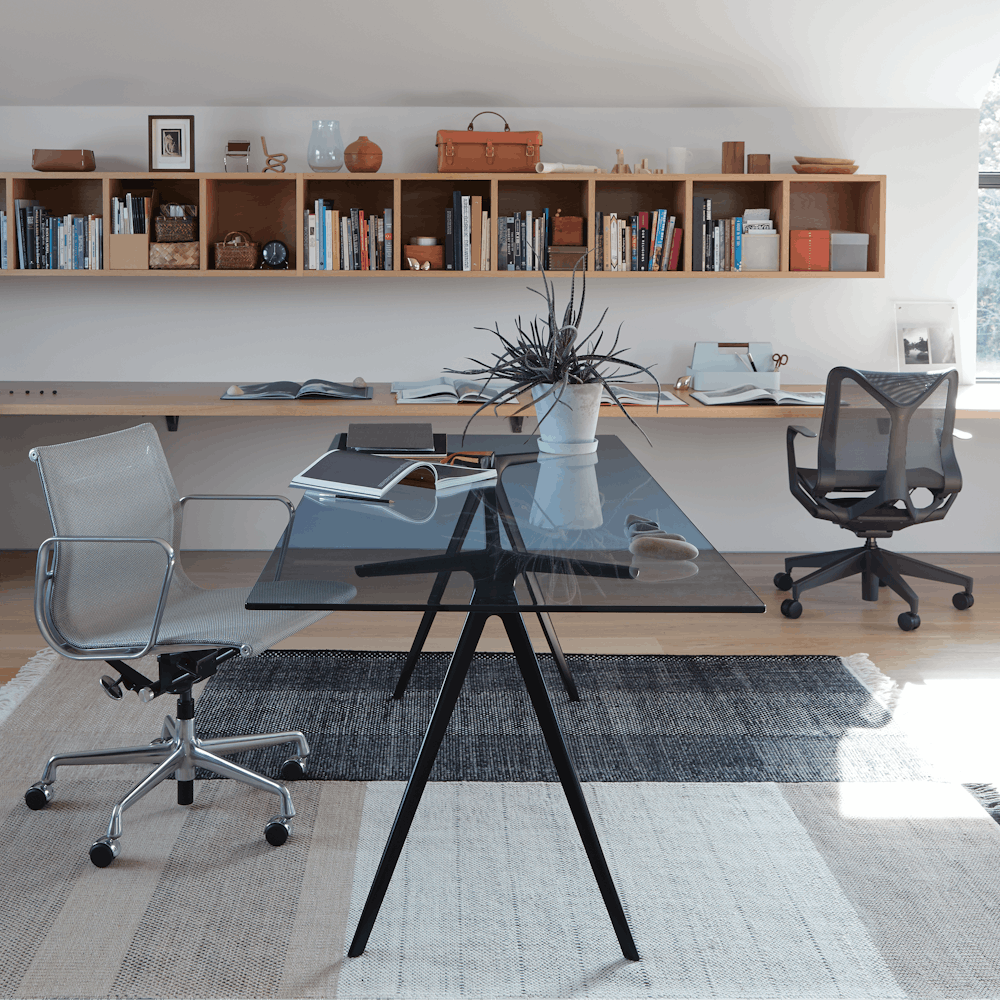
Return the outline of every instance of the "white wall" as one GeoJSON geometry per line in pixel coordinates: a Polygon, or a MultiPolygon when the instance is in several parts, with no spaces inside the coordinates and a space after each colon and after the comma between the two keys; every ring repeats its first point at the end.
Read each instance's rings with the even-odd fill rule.
{"type": "MultiPolygon", "coordinates": [[[[667,145],[685,145],[696,151],[691,170],[718,171],[722,140],[743,139],[748,152],[771,152],[773,171],[787,171],[795,154],[853,156],[865,173],[888,174],[886,279],[810,279],[713,282],[698,279],[593,281],[588,290],[588,311],[595,321],[605,306],[636,360],[653,365],[667,383],[684,370],[694,340],[767,338],[790,356],[785,382],[819,382],[836,363],[881,370],[895,367],[892,303],[897,300],[955,300],[958,304],[966,374],[974,360],[977,112],[819,109],[535,109],[502,110],[514,127],[542,128],[545,158],[612,165],[616,145],[634,162],[645,156],[663,167],[667,145]]],[[[473,327],[499,321],[502,328],[536,307],[521,283],[470,279],[452,286],[413,274],[374,287],[370,281],[264,281],[59,278],[58,283],[6,278],[0,288],[4,379],[232,381],[319,375],[336,379],[431,376],[490,350],[490,338],[473,327]]],[[[655,449],[642,453],[646,464],[721,549],[761,551],[830,547],[841,542],[829,526],[812,521],[790,500],[784,480],[782,421],[647,422],[655,449]]],[[[198,169],[220,169],[225,139],[267,135],[270,150],[290,153],[289,170],[301,170],[312,117],[339,117],[346,142],[364,133],[384,147],[384,170],[434,170],[436,128],[464,126],[474,111],[426,108],[195,108],[198,169]]],[[[182,491],[283,492],[288,479],[341,427],[321,421],[183,419],[178,434],[163,435],[182,491]]],[[[0,108],[0,169],[26,169],[32,146],[95,148],[100,169],[146,169],[146,109],[122,108],[0,108]]],[[[1000,539],[988,502],[1000,485],[990,460],[1000,433],[992,422],[977,422],[959,452],[968,483],[952,517],[904,536],[910,550],[996,550],[1000,539]]],[[[111,429],[109,420],[4,419],[5,507],[14,514],[0,529],[0,547],[36,546],[47,530],[33,471],[23,458],[29,446],[111,429]]],[[[240,534],[211,523],[188,539],[196,547],[244,547],[240,534]]],[[[270,545],[269,527],[252,536],[259,547],[270,545]]],[[[624,422],[605,420],[601,431],[618,434],[624,422]]]]}

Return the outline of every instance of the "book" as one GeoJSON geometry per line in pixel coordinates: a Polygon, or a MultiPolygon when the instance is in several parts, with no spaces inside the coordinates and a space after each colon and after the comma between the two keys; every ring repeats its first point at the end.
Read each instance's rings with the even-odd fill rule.
{"type": "Polygon", "coordinates": [[[343,384],[320,379],[313,379],[301,384],[289,381],[280,381],[230,386],[220,399],[305,399],[309,398],[328,399],[349,399],[356,400],[372,398],[373,390],[371,386],[360,386],[343,384]]]}
{"type": "Polygon", "coordinates": [[[455,265],[454,214],[452,208],[445,209],[445,270],[455,270],[455,265]]]}
{"type": "Polygon", "coordinates": [[[384,223],[384,238],[385,242],[384,261],[385,270],[394,270],[394,259],[393,248],[394,244],[393,235],[393,211],[390,207],[383,211],[384,223]]]}
{"type": "Polygon", "coordinates": [[[691,396],[706,405],[721,405],[751,403],[755,404],[759,403],[781,405],[823,405],[826,395],[822,392],[794,392],[779,389],[775,390],[760,388],[747,384],[721,389],[692,391],[691,396]]]}
{"type": "Polygon", "coordinates": [[[472,271],[483,271],[482,252],[483,246],[482,235],[483,221],[482,196],[470,196],[470,223],[471,227],[470,242],[470,259],[472,271]]]}
{"type": "Polygon", "coordinates": [[[388,456],[367,452],[335,449],[326,453],[290,480],[290,487],[372,499],[381,499],[394,486],[400,483],[443,491],[462,489],[477,483],[495,480],[497,476],[496,469],[476,468],[435,463],[430,461],[388,456]]]}
{"type": "Polygon", "coordinates": [[[694,196],[692,202],[692,258],[691,265],[693,271],[704,271],[704,241],[705,197],[694,196]]]}
{"type": "Polygon", "coordinates": [[[471,196],[461,196],[461,203],[462,227],[461,233],[462,235],[462,271],[472,271],[471,244],[471,196]]]}
{"type": "Polygon", "coordinates": [[[434,452],[436,447],[431,423],[413,423],[401,424],[381,422],[377,423],[350,423],[342,444],[337,444],[337,448],[381,453],[394,452],[434,452]]]}
{"type": "Polygon", "coordinates": [[[683,230],[679,228],[674,228],[669,260],[667,270],[674,271],[678,270],[679,265],[683,234],[683,230]]]}
{"type": "Polygon", "coordinates": [[[397,395],[396,404],[413,403],[442,403],[446,404],[471,402],[478,403],[491,401],[504,389],[514,384],[509,382],[492,381],[488,384],[468,379],[442,377],[438,379],[419,382],[393,382],[389,390],[397,395]]]}
{"type": "MultiPolygon", "coordinates": [[[[659,393],[655,390],[650,391],[631,389],[627,387],[612,384],[615,394],[623,405],[672,405],[686,405],[683,401],[668,391],[662,389],[659,393]]],[[[615,401],[605,388],[601,396],[601,405],[615,405],[615,401]]]]}

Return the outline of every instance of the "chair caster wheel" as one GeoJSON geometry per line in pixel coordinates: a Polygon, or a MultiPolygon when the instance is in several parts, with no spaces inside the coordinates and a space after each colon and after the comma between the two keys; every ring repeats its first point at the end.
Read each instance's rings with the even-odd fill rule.
{"type": "Polygon", "coordinates": [[[793,585],[793,581],[791,575],[786,572],[780,572],[774,576],[773,581],[774,585],[778,590],[787,591],[791,589],[793,585]]]}
{"type": "Polygon", "coordinates": [[[783,616],[792,619],[796,619],[800,617],[802,613],[802,606],[799,601],[791,599],[787,599],[781,603],[780,609],[783,616]]]}
{"type": "Polygon", "coordinates": [[[300,780],[305,777],[305,761],[301,758],[292,758],[283,762],[280,769],[280,774],[281,778],[287,781],[295,781],[300,780]]]}
{"type": "Polygon", "coordinates": [[[33,810],[41,810],[51,801],[53,793],[50,787],[41,783],[37,783],[29,788],[25,793],[24,797],[26,805],[33,810]]]}
{"type": "Polygon", "coordinates": [[[120,852],[120,847],[117,840],[112,840],[108,838],[103,838],[93,844],[89,853],[90,859],[95,866],[99,868],[106,868],[113,862],[120,852]]]}
{"type": "Polygon", "coordinates": [[[278,816],[271,819],[265,829],[264,834],[268,843],[275,847],[283,845],[287,840],[291,833],[292,827],[290,820],[278,816]]]}
{"type": "Polygon", "coordinates": [[[898,616],[897,621],[899,628],[904,631],[912,631],[917,629],[920,625],[921,621],[919,615],[912,612],[903,612],[898,616]]]}
{"type": "Polygon", "coordinates": [[[965,611],[972,607],[974,603],[974,595],[963,592],[953,595],[952,602],[955,608],[961,611],[965,611]]]}

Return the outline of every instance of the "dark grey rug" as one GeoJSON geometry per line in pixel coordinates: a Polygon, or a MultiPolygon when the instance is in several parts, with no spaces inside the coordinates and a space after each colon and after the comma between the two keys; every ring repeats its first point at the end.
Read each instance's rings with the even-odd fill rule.
{"type": "MultiPolygon", "coordinates": [[[[917,780],[928,775],[890,714],[836,657],[814,656],[742,657],[595,654],[567,656],[583,700],[569,702],[550,656],[540,656],[543,672],[582,781],[809,782],[917,780]]],[[[405,781],[415,759],[450,657],[444,653],[424,653],[401,702],[389,698],[405,659],[404,653],[344,651],[271,651],[259,657],[232,659],[207,685],[198,705],[199,733],[204,737],[299,729],[307,735],[312,751],[307,776],[315,780],[405,781]]],[[[474,661],[431,776],[436,781],[553,781],[557,779],[513,656],[483,652],[474,661]]],[[[280,748],[233,757],[247,766],[274,774],[287,754],[280,748]]]]}

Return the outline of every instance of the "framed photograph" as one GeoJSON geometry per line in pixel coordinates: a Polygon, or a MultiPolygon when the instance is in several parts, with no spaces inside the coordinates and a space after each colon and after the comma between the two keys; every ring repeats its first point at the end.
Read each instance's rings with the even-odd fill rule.
{"type": "Polygon", "coordinates": [[[194,141],[194,115],[164,117],[149,116],[149,172],[173,171],[193,172],[195,168],[194,141]]]}
{"type": "Polygon", "coordinates": [[[935,371],[958,367],[958,343],[957,310],[954,302],[896,302],[895,307],[895,319],[898,368],[899,372],[916,371],[935,371]]]}

